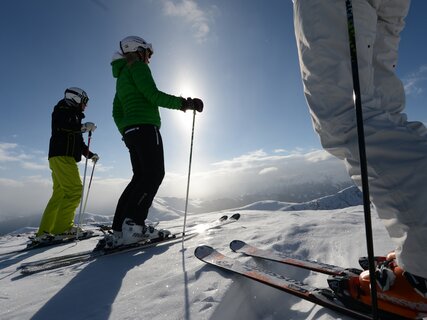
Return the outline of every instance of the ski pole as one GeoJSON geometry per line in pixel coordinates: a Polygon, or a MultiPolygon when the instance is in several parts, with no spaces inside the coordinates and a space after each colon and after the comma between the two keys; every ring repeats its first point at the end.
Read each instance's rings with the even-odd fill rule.
{"type": "Polygon", "coordinates": [[[193,110],[192,130],[191,137],[190,153],[189,160],[189,165],[188,174],[187,185],[186,194],[185,209],[184,218],[183,231],[183,235],[185,235],[186,223],[188,205],[189,195],[190,177],[191,173],[192,157],[193,148],[194,132],[195,122],[196,110],[193,110]]]}
{"type": "MultiPolygon", "coordinates": [[[[88,157],[86,157],[84,171],[82,187],[82,192],[80,202],[80,206],[78,218],[77,231],[76,236],[76,240],[78,240],[80,233],[80,225],[82,212],[83,206],[83,202],[85,187],[86,174],[87,170],[88,161],[88,157]]],[[[92,131],[89,131],[88,138],[88,153],[89,151],[92,133],[92,131]]]]}
{"type": "Polygon", "coordinates": [[[360,85],[356,45],[354,18],[352,4],[352,0],[346,0],[346,7],[349,42],[354,94],[354,102],[356,111],[357,127],[360,163],[364,210],[365,230],[368,255],[370,280],[371,284],[371,291],[372,313],[373,319],[378,319],[378,308],[376,284],[374,259],[373,238],[370,203],[366,149],[365,140],[360,85]]]}
{"type": "MultiPolygon", "coordinates": [[[[85,202],[83,207],[82,216],[82,218],[85,212],[86,212],[86,208],[88,199],[89,192],[91,187],[91,185],[93,178],[94,171],[95,169],[96,161],[94,161],[91,174],[88,185],[88,189],[87,187],[85,202]]],[[[79,221],[79,225],[81,222],[82,221],[79,221]]]]}

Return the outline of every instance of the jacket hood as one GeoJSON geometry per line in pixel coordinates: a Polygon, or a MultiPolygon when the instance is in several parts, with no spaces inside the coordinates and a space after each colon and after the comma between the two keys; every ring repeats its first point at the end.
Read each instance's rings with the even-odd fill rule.
{"type": "Polygon", "coordinates": [[[118,78],[121,72],[121,71],[126,64],[127,63],[124,57],[124,56],[117,52],[113,56],[111,64],[112,68],[113,77],[116,78],[118,78]]]}

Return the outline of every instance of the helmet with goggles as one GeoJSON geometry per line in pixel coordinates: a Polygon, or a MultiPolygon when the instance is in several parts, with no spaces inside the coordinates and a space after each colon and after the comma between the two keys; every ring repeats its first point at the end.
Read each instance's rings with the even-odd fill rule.
{"type": "Polygon", "coordinates": [[[89,100],[87,93],[83,90],[77,87],[70,87],[65,90],[65,99],[70,101],[73,102],[78,105],[82,104],[87,105],[87,104],[89,100]]]}
{"type": "Polygon", "coordinates": [[[120,41],[120,47],[123,54],[134,52],[147,50],[150,58],[153,53],[154,53],[153,48],[151,43],[147,43],[143,38],[135,36],[128,36],[120,41]]]}

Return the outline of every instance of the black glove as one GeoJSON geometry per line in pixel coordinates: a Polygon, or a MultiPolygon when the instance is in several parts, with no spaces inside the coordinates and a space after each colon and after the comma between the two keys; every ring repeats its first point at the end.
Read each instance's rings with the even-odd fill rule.
{"type": "Polygon", "coordinates": [[[181,110],[185,112],[187,110],[195,110],[199,112],[202,112],[204,107],[203,102],[201,99],[195,98],[190,98],[184,99],[183,97],[182,102],[181,110]]]}
{"type": "Polygon", "coordinates": [[[94,153],[89,159],[91,159],[93,163],[96,163],[99,159],[100,158],[98,154],[94,153]]]}

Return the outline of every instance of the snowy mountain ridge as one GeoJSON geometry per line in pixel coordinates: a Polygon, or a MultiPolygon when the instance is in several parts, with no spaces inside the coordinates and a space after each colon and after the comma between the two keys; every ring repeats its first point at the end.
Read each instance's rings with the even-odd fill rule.
{"type": "MultiPolygon", "coordinates": [[[[356,186],[351,186],[331,195],[326,196],[306,202],[297,203],[293,203],[271,200],[257,201],[248,205],[239,207],[229,207],[229,209],[215,210],[216,211],[260,210],[281,211],[308,210],[330,210],[343,208],[358,205],[362,203],[362,194],[356,186]]],[[[181,218],[184,214],[184,199],[158,197],[154,199],[152,207],[150,208],[149,219],[155,221],[169,221],[181,218]],[[182,207],[182,209],[177,209],[177,207],[182,207]]],[[[2,221],[0,228],[0,235],[11,233],[15,234],[26,233],[22,228],[29,228],[30,232],[35,230],[41,216],[35,217],[2,221]]],[[[85,212],[81,221],[85,224],[111,224],[113,219],[113,215],[107,215],[85,212]]],[[[190,200],[188,214],[201,214],[200,210],[192,211],[197,207],[203,207],[204,203],[199,200],[190,200]]]]}
{"type": "Polygon", "coordinates": [[[291,203],[269,200],[259,201],[235,210],[258,210],[281,211],[289,211],[312,210],[331,210],[340,209],[353,206],[362,205],[362,192],[355,186],[352,186],[340,191],[336,194],[323,197],[310,201],[302,203],[291,203]]]}

